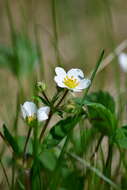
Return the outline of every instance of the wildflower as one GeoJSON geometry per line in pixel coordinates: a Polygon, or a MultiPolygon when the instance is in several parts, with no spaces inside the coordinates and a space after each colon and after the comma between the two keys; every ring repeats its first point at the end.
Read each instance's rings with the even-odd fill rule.
{"type": "Polygon", "coordinates": [[[41,122],[48,119],[48,115],[50,111],[50,108],[47,106],[42,107],[38,109],[37,108],[36,104],[32,102],[26,101],[22,106],[21,104],[21,109],[23,117],[30,126],[33,122],[37,121],[41,122]]]}
{"type": "Polygon", "coordinates": [[[81,91],[89,86],[91,82],[89,79],[85,79],[84,76],[83,72],[79,69],[75,68],[77,69],[72,69],[70,70],[66,73],[64,69],[60,67],[56,67],[55,69],[56,75],[54,78],[55,81],[59,87],[63,88],[67,88],[75,92],[81,92],[81,91]]]}
{"type": "Polygon", "coordinates": [[[123,53],[121,53],[118,58],[119,63],[121,68],[124,72],[127,72],[127,54],[123,53]]]}

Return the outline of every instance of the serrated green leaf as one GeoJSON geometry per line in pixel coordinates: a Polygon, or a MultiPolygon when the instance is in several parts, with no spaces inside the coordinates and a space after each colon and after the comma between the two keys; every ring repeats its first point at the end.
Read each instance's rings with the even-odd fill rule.
{"type": "Polygon", "coordinates": [[[108,109],[113,113],[115,112],[115,102],[113,98],[108,92],[107,92],[100,91],[96,92],[89,94],[86,98],[87,101],[95,103],[99,103],[106,107],[108,109]]]}
{"type": "MultiPolygon", "coordinates": [[[[115,102],[112,96],[107,92],[101,91],[96,92],[90,93],[89,96],[88,94],[83,103],[84,105],[90,103],[99,103],[106,107],[108,109],[113,113],[115,112],[115,102]]],[[[81,104],[82,100],[82,98],[75,98],[73,99],[77,104],[81,104]]]]}
{"type": "Polygon", "coordinates": [[[16,152],[17,156],[19,153],[19,149],[18,145],[16,141],[9,131],[5,125],[4,123],[3,125],[3,129],[5,138],[9,144],[12,148],[15,154],[16,152]]]}
{"type": "Polygon", "coordinates": [[[90,121],[94,128],[95,126],[99,131],[105,135],[111,136],[114,135],[115,130],[117,126],[117,121],[115,116],[111,111],[101,104],[97,103],[89,103],[87,104],[88,110],[88,116],[90,121]]]}

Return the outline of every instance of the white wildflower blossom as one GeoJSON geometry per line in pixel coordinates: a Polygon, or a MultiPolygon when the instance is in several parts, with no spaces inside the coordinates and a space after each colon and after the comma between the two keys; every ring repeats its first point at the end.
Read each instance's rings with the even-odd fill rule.
{"type": "Polygon", "coordinates": [[[44,121],[48,119],[48,116],[50,111],[50,107],[46,106],[44,106],[38,109],[37,108],[36,104],[32,102],[27,101],[22,105],[21,106],[22,115],[24,119],[25,120],[29,123],[27,124],[31,124],[33,121],[37,121],[36,120],[40,122],[44,121]]]}
{"type": "Polygon", "coordinates": [[[72,69],[67,72],[62,68],[61,67],[57,67],[55,68],[56,76],[54,78],[55,81],[59,87],[63,88],[67,88],[75,92],[81,92],[81,91],[89,86],[91,82],[89,79],[84,78],[84,74],[81,70],[76,68],[74,69],[72,69]]]}

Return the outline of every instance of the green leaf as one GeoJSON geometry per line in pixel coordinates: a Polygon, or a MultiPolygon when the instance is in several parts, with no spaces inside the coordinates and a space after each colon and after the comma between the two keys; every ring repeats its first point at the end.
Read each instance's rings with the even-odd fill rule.
{"type": "Polygon", "coordinates": [[[115,102],[113,98],[108,92],[98,91],[99,92],[95,92],[90,94],[86,97],[87,101],[95,103],[99,103],[106,107],[108,109],[113,113],[115,112],[115,102]]]}
{"type": "Polygon", "coordinates": [[[117,129],[116,132],[115,140],[116,144],[117,144],[122,148],[127,148],[127,126],[123,126],[123,127],[117,129]]]}
{"type": "Polygon", "coordinates": [[[19,153],[19,149],[18,145],[16,141],[9,131],[5,125],[4,123],[3,125],[3,129],[5,138],[9,144],[12,148],[15,154],[16,152],[17,156],[19,153]]]}
{"type": "Polygon", "coordinates": [[[6,67],[4,66],[9,67],[9,61],[10,61],[13,54],[13,53],[12,49],[1,44],[0,45],[0,66],[4,67],[6,67]]]}
{"type": "Polygon", "coordinates": [[[44,167],[49,170],[52,171],[55,169],[56,163],[56,157],[54,153],[55,152],[53,152],[49,150],[44,150],[46,151],[43,151],[39,157],[40,160],[43,166],[44,167]]]}
{"type": "Polygon", "coordinates": [[[44,142],[44,147],[45,145],[48,149],[49,148],[53,147],[59,144],[63,138],[67,136],[67,135],[75,126],[80,120],[82,116],[82,114],[81,114],[77,116],[72,116],[68,117],[65,119],[60,121],[56,124],[54,125],[50,131],[48,136],[47,137],[44,142]]]}
{"type": "MultiPolygon", "coordinates": [[[[84,105],[90,103],[99,103],[106,107],[108,109],[113,113],[115,112],[115,102],[112,96],[107,92],[102,91],[100,90],[101,91],[91,93],[88,95],[86,97],[83,103],[84,105]]],[[[81,98],[75,98],[73,99],[77,104],[81,104],[82,100],[81,98]]]]}
{"type": "MultiPolygon", "coordinates": [[[[24,146],[26,141],[26,137],[24,136],[18,136],[17,138],[17,142],[19,149],[20,152],[23,152],[24,150],[24,146]]],[[[27,147],[27,152],[28,154],[32,154],[32,140],[30,137],[27,147]]]]}
{"type": "Polygon", "coordinates": [[[114,135],[115,130],[117,126],[117,121],[115,116],[111,111],[101,104],[97,103],[89,103],[87,104],[88,110],[88,117],[90,121],[94,128],[95,126],[99,131],[105,135],[111,136],[114,135]]]}

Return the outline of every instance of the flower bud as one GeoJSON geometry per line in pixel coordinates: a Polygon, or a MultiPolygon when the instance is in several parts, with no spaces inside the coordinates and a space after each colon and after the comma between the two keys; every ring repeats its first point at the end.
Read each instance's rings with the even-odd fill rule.
{"type": "Polygon", "coordinates": [[[36,87],[36,89],[40,92],[41,92],[45,91],[46,87],[46,84],[43,82],[37,82],[36,87]]]}

